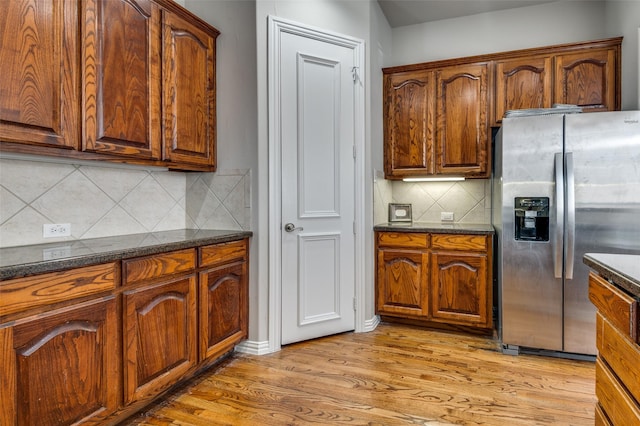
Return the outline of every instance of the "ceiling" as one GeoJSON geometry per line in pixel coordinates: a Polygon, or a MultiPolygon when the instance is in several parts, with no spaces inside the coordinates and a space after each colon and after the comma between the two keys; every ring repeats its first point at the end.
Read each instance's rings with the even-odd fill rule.
{"type": "Polygon", "coordinates": [[[392,28],[403,26],[482,13],[529,6],[555,1],[553,0],[378,0],[382,10],[392,28]]]}

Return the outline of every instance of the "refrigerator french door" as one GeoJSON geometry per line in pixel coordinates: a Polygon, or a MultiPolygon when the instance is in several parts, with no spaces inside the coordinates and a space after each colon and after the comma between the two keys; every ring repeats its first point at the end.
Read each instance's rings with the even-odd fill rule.
{"type": "Polygon", "coordinates": [[[625,253],[640,253],[640,226],[636,223],[640,217],[640,111],[579,114],[553,114],[506,118],[496,137],[496,157],[494,173],[493,215],[498,241],[496,270],[499,286],[501,339],[505,353],[516,353],[521,347],[575,354],[595,355],[595,308],[588,299],[588,269],[581,260],[586,252],[625,253]]]}

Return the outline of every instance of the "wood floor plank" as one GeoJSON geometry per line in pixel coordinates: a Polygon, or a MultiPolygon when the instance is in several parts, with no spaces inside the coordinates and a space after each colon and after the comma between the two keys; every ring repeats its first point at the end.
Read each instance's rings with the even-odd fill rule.
{"type": "Polygon", "coordinates": [[[189,385],[124,423],[128,425],[168,426],[173,425],[403,425],[537,425],[570,426],[593,425],[595,401],[595,367],[593,362],[527,355],[513,356],[502,354],[496,341],[486,337],[465,335],[395,324],[381,324],[375,331],[368,333],[347,333],[286,346],[280,352],[262,356],[237,354],[192,381],[189,385]]]}

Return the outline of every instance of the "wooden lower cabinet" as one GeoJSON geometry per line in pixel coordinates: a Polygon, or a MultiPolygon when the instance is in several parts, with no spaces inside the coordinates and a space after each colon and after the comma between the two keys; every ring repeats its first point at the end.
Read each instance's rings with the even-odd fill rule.
{"type": "Polygon", "coordinates": [[[157,394],[175,383],[197,363],[196,340],[196,281],[195,274],[187,277],[154,285],[134,289],[123,294],[124,386],[125,404],[157,394]]]}
{"type": "Polygon", "coordinates": [[[492,276],[491,271],[492,239],[491,235],[463,234],[436,234],[422,233],[424,242],[417,238],[421,233],[405,233],[387,232],[376,232],[377,270],[376,293],[376,312],[382,316],[487,329],[493,327],[492,314],[493,298],[492,276]]]}
{"type": "Polygon", "coordinates": [[[119,374],[118,325],[115,296],[108,296],[89,302],[62,308],[16,321],[14,325],[0,329],[0,348],[2,356],[2,373],[0,377],[0,425],[63,425],[79,423],[90,424],[97,423],[117,410],[120,385],[119,374]]]}
{"type": "Polygon", "coordinates": [[[387,314],[421,318],[428,314],[428,289],[424,284],[428,279],[429,260],[427,251],[401,249],[393,248],[379,248],[377,256],[378,265],[377,294],[377,306],[379,314],[387,314]]]}
{"type": "Polygon", "coordinates": [[[231,349],[237,342],[247,337],[248,327],[247,320],[248,300],[246,263],[245,261],[200,272],[199,291],[200,329],[200,360],[215,358],[231,349]]]}
{"type": "Polygon", "coordinates": [[[640,424],[640,367],[640,345],[638,341],[639,313],[640,301],[592,271],[589,276],[589,299],[597,307],[596,322],[596,342],[598,353],[596,364],[596,394],[598,401],[595,410],[596,425],[633,425],[640,424]]]}
{"type": "Polygon", "coordinates": [[[210,366],[248,335],[248,237],[241,240],[185,249],[4,281],[0,281],[0,426],[19,425],[115,424],[138,411],[171,388],[210,366]]]}
{"type": "Polygon", "coordinates": [[[431,257],[432,272],[431,277],[431,314],[434,320],[442,320],[447,322],[465,325],[473,325],[486,328],[491,326],[490,298],[492,293],[487,280],[487,270],[488,266],[487,255],[483,253],[466,253],[432,252],[431,257]]]}

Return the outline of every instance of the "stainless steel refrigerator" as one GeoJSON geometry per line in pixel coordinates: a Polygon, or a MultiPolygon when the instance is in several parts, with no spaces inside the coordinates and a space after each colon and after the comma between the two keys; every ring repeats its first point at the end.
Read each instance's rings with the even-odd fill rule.
{"type": "Polygon", "coordinates": [[[517,353],[524,348],[548,351],[560,354],[596,354],[595,337],[595,309],[588,299],[588,269],[582,262],[583,255],[588,252],[640,254],[640,111],[563,114],[550,110],[534,112],[544,114],[505,118],[495,140],[495,155],[492,198],[493,222],[497,235],[496,271],[500,309],[499,322],[504,353],[517,353]]]}

